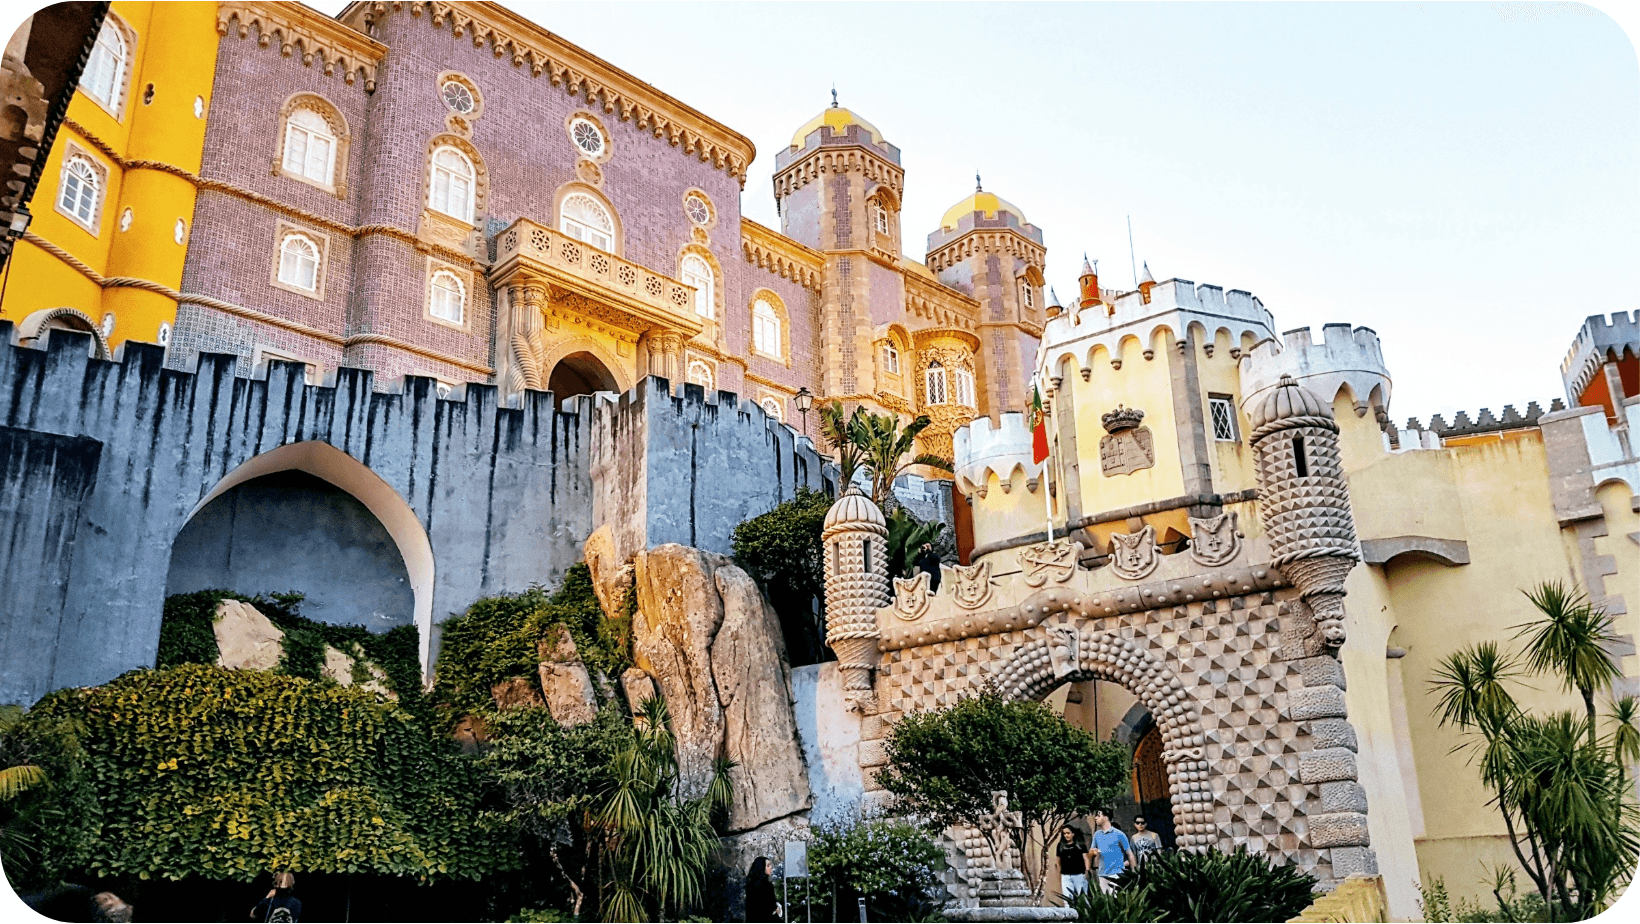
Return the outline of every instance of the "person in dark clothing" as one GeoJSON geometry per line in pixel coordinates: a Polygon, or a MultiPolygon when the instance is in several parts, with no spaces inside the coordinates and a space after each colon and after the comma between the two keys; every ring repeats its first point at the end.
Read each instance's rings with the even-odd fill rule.
{"type": "Polygon", "coordinates": [[[747,875],[745,886],[745,921],[767,923],[781,921],[781,907],[776,900],[774,887],[770,878],[768,858],[760,856],[755,859],[747,875]]]}
{"type": "Polygon", "coordinates": [[[931,543],[924,543],[915,564],[918,570],[930,574],[929,587],[930,593],[937,593],[941,580],[941,559],[933,549],[931,543]]]}
{"type": "Polygon", "coordinates": [[[1087,848],[1081,841],[1076,830],[1068,824],[1062,828],[1061,839],[1055,847],[1061,874],[1061,891],[1067,900],[1080,893],[1087,891],[1086,862],[1087,848]]]}
{"type": "Polygon", "coordinates": [[[276,873],[273,878],[273,888],[251,911],[249,920],[261,924],[272,921],[276,924],[293,924],[300,920],[302,902],[293,895],[295,878],[292,873],[287,871],[276,873]]]}

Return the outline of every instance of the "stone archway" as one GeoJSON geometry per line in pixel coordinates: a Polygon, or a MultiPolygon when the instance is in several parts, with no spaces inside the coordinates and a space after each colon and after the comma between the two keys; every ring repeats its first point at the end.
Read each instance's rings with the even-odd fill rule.
{"type": "Polygon", "coordinates": [[[548,390],[553,393],[556,404],[561,408],[565,400],[574,396],[591,394],[600,391],[620,391],[620,383],[615,374],[601,358],[587,349],[565,354],[551,368],[547,383],[548,390]]]}
{"type": "Polygon", "coordinates": [[[1031,637],[995,666],[990,678],[1002,695],[1040,700],[1063,684],[1093,679],[1114,683],[1128,689],[1149,712],[1160,731],[1175,835],[1180,849],[1203,850],[1217,842],[1210,763],[1204,759],[1205,735],[1201,720],[1202,710],[1178,675],[1141,643],[1070,621],[1057,621],[1032,631],[1031,637]]]}

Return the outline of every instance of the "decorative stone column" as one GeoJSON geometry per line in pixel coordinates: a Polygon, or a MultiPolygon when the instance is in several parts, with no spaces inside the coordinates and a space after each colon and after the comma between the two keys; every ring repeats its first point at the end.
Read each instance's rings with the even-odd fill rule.
{"type": "Polygon", "coordinates": [[[869,707],[873,698],[873,672],[878,662],[878,631],[875,612],[891,602],[887,562],[887,524],[878,506],[863,494],[857,485],[851,485],[830,509],[823,524],[824,565],[827,623],[827,643],[837,654],[847,699],[858,708],[869,707]]]}
{"type": "Polygon", "coordinates": [[[1345,640],[1343,596],[1345,577],[1361,557],[1340,456],[1337,425],[1330,406],[1286,374],[1250,415],[1260,497],[1273,563],[1298,587],[1320,630],[1322,645],[1334,656],[1345,640]]]}
{"type": "Polygon", "coordinates": [[[510,394],[526,389],[545,390],[548,371],[542,368],[541,358],[544,351],[542,336],[547,299],[547,288],[538,284],[509,285],[511,360],[509,364],[506,388],[510,394]]]}

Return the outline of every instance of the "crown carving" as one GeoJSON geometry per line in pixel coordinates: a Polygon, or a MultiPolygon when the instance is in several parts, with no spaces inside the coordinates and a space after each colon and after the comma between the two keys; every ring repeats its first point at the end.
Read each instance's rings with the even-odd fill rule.
{"type": "Polygon", "coordinates": [[[1141,424],[1144,417],[1144,410],[1125,408],[1119,405],[1118,408],[1102,415],[1101,419],[1103,427],[1111,434],[1136,428],[1141,424]]]}

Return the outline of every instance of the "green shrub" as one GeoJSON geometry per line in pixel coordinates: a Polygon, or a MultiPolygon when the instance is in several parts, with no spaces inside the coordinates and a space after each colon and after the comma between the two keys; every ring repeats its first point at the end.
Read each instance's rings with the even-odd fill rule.
{"type": "Polygon", "coordinates": [[[738,524],[731,539],[734,561],[758,582],[781,620],[789,655],[794,665],[817,663],[825,658],[823,614],[815,614],[813,600],[824,598],[823,551],[821,536],[824,520],[833,501],[825,493],[800,486],[792,500],[781,503],[766,513],[738,524]]]}
{"type": "Polygon", "coordinates": [[[1065,903],[1075,911],[1079,922],[1100,922],[1149,924],[1163,920],[1162,915],[1151,901],[1151,892],[1149,887],[1121,890],[1107,894],[1095,884],[1068,899],[1065,903]]]}
{"type": "Polygon", "coordinates": [[[1316,879],[1292,866],[1277,866],[1263,855],[1249,854],[1243,846],[1230,853],[1211,851],[1200,853],[1180,851],[1153,854],[1145,863],[1116,877],[1115,884],[1119,891],[1148,892],[1150,903],[1165,922],[1249,922],[1286,921],[1298,915],[1313,902],[1316,879]]]}
{"type": "Polygon", "coordinates": [[[512,837],[481,822],[479,779],[470,761],[400,705],[363,690],[262,671],[237,671],[192,664],[163,669],[132,671],[101,687],[54,691],[27,714],[18,728],[48,771],[50,795],[66,808],[64,821],[48,832],[45,845],[63,872],[85,877],[250,879],[269,869],[410,876],[426,879],[476,876],[517,863],[512,837]]]}
{"type": "Polygon", "coordinates": [[[572,914],[555,909],[548,908],[544,909],[525,909],[507,919],[510,924],[568,924],[577,920],[572,914]]]}
{"type": "MultiPolygon", "coordinates": [[[[939,885],[946,857],[929,830],[897,817],[824,823],[812,826],[808,849],[809,879],[792,879],[785,883],[792,908],[802,908],[806,899],[817,920],[830,916],[834,908],[841,919],[854,920],[857,898],[865,896],[870,920],[928,920],[935,909],[929,893],[939,885]]],[[[783,883],[775,882],[778,895],[783,883]]]]}

